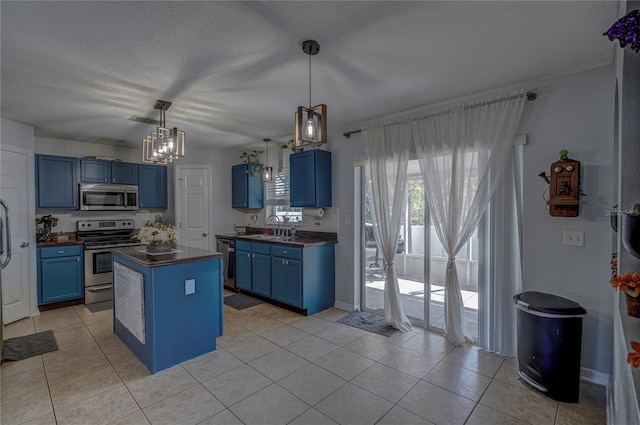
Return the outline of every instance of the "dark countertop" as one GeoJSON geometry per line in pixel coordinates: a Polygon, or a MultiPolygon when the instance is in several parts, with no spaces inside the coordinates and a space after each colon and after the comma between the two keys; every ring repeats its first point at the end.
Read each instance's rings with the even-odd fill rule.
{"type": "Polygon", "coordinates": [[[252,229],[253,231],[247,234],[234,233],[216,234],[215,236],[220,239],[231,239],[282,245],[296,247],[314,246],[316,245],[335,244],[338,242],[336,233],[330,233],[303,231],[298,231],[298,234],[294,240],[284,240],[282,237],[270,235],[265,235],[262,233],[262,229],[252,229]]]}
{"type": "Polygon", "coordinates": [[[82,241],[74,240],[67,240],[69,241],[51,242],[41,242],[37,243],[36,247],[52,247],[56,246],[73,245],[82,245],[83,243],[82,241]]]}
{"type": "Polygon", "coordinates": [[[223,254],[213,251],[205,250],[178,245],[174,251],[166,254],[150,254],[145,252],[143,246],[127,247],[114,249],[113,252],[118,254],[128,259],[146,267],[155,267],[206,260],[211,259],[222,258],[223,254]]]}

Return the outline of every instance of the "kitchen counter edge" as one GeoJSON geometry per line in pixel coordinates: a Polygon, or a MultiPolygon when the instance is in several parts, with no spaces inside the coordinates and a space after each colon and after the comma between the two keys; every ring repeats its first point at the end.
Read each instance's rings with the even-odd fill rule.
{"type": "Polygon", "coordinates": [[[285,240],[273,238],[264,238],[261,234],[250,235],[235,235],[231,236],[227,235],[216,235],[216,238],[220,236],[225,237],[252,242],[264,243],[282,245],[297,247],[320,246],[318,245],[335,244],[339,243],[337,239],[326,239],[315,237],[299,237],[294,240],[285,240]]]}
{"type": "Polygon", "coordinates": [[[223,258],[223,254],[213,251],[177,245],[175,251],[169,253],[157,255],[152,255],[145,252],[143,247],[139,246],[119,248],[115,248],[112,252],[141,265],[147,267],[156,267],[194,262],[211,259],[223,258]]]}

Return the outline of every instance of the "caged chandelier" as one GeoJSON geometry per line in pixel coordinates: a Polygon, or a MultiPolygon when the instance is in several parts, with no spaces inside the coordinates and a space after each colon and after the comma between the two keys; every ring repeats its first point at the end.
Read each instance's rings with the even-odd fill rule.
{"type": "Polygon", "coordinates": [[[323,144],[327,142],[326,136],[327,124],[327,106],[322,104],[311,107],[311,56],[317,55],[320,50],[319,44],[314,40],[306,40],[302,42],[302,51],[309,56],[309,107],[298,106],[295,116],[295,143],[297,147],[323,144]]]}
{"type": "Polygon", "coordinates": [[[165,113],[172,103],[167,101],[157,100],[153,108],[160,110],[160,123],[154,132],[144,138],[142,142],[143,154],[143,162],[150,163],[160,163],[167,164],[180,157],[184,157],[185,153],[185,132],[179,130],[175,127],[171,128],[166,128],[165,113]]]}

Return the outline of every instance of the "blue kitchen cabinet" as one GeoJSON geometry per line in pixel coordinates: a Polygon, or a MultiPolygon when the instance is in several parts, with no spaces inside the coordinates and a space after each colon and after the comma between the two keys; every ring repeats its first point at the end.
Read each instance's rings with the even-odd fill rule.
{"type": "Polygon", "coordinates": [[[331,152],[320,150],[312,150],[293,154],[289,156],[290,166],[290,205],[293,207],[332,207],[331,174],[331,152]]]}
{"type": "MultiPolygon", "coordinates": [[[[264,186],[259,174],[255,176],[247,173],[249,165],[247,164],[232,165],[232,208],[256,208],[260,209],[264,207],[264,186]]],[[[255,167],[261,167],[263,164],[256,164],[255,167]]]]}
{"type": "Polygon", "coordinates": [[[36,209],[78,209],[78,159],[70,157],[43,155],[36,155],[36,209]]]}
{"type": "Polygon", "coordinates": [[[108,183],[134,185],[138,185],[138,164],[115,161],[110,161],[82,158],[80,161],[80,178],[81,182],[90,183],[108,183]]]}
{"type": "Polygon", "coordinates": [[[302,278],[302,249],[298,248],[285,248],[274,246],[272,247],[271,265],[272,299],[288,304],[298,308],[302,308],[302,289],[303,285],[302,278]]]}
{"type": "Polygon", "coordinates": [[[82,158],[80,161],[80,178],[81,182],[92,183],[109,183],[111,179],[111,161],[82,158]]]}
{"type": "Polygon", "coordinates": [[[138,166],[139,204],[139,208],[144,209],[166,209],[168,204],[167,201],[167,170],[166,166],[152,165],[141,165],[138,166]]]}
{"type": "Polygon", "coordinates": [[[37,252],[38,266],[37,273],[38,295],[38,305],[81,298],[84,296],[83,285],[83,248],[81,244],[76,245],[68,245],[45,247],[38,247],[37,252]]]}
{"type": "Polygon", "coordinates": [[[117,184],[130,185],[138,185],[138,181],[139,165],[134,163],[119,162],[115,161],[111,163],[111,183],[117,184]]]}
{"type": "Polygon", "coordinates": [[[251,242],[241,241],[236,241],[235,268],[235,283],[237,288],[252,292],[252,277],[251,258],[252,254],[251,249],[251,242]]]}
{"type": "Polygon", "coordinates": [[[261,243],[252,243],[252,266],[251,264],[252,282],[253,286],[252,291],[257,294],[266,297],[271,297],[271,268],[270,245],[261,243]]]}

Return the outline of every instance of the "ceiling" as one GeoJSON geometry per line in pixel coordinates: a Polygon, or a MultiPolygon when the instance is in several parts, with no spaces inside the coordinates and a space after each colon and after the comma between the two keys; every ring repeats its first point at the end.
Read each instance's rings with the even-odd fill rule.
{"type": "Polygon", "coordinates": [[[1,32],[1,117],[36,127],[36,136],[135,146],[154,128],[150,125],[129,120],[133,115],[159,119],[159,111],[152,108],[157,98],[173,102],[166,114],[167,125],[186,131],[187,145],[244,147],[268,138],[283,142],[293,137],[294,112],[298,105],[309,106],[309,57],[301,51],[301,40],[316,39],[322,50],[312,58],[312,105],[327,103],[329,133],[370,120],[466,96],[611,64],[616,46],[602,35],[619,16],[617,1],[519,1],[329,2],[315,1],[223,2],[5,1],[0,2],[1,32]]]}

